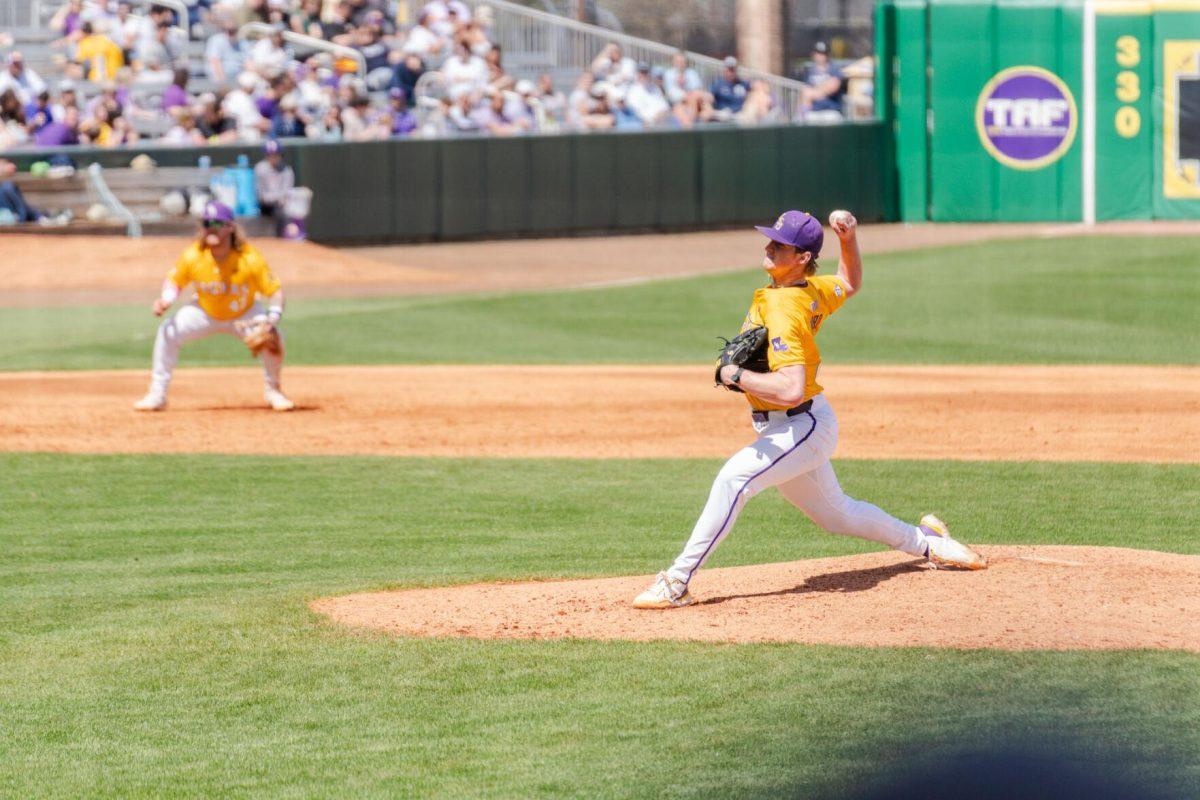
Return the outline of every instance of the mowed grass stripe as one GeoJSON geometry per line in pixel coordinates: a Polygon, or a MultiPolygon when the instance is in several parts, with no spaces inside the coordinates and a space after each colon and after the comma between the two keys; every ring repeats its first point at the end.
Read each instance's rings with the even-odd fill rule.
{"type": "MultiPolygon", "coordinates": [[[[1081,237],[1052,240],[1006,241],[869,256],[864,290],[821,331],[823,357],[841,363],[1200,363],[1200,340],[1190,334],[1200,321],[1200,263],[1194,258],[1200,239],[1189,237],[1081,237]]],[[[764,282],[761,270],[748,271],[612,288],[489,296],[307,300],[290,302],[285,325],[292,364],[452,363],[697,363],[711,359],[718,337],[737,331],[754,290],[764,282]]],[[[147,309],[157,287],[147,287],[146,306],[69,309],[6,309],[0,317],[0,369],[97,369],[147,366],[156,322],[147,309]]],[[[227,336],[188,345],[182,361],[186,365],[246,364],[245,351],[227,336]]]]}
{"type": "MultiPolygon", "coordinates": [[[[903,775],[918,759],[958,752],[989,753],[1002,743],[1053,741],[1086,763],[1120,762],[1123,775],[1200,791],[1200,657],[1175,653],[1004,653],[814,647],[394,639],[339,630],[309,613],[304,603],[314,596],[374,587],[432,585],[483,580],[650,572],[674,555],[699,511],[718,461],[531,461],[24,455],[0,454],[0,553],[0,794],[15,796],[282,796],[723,797],[842,796],[862,776],[903,775]]],[[[847,490],[909,519],[935,508],[972,542],[1093,544],[1197,552],[1194,526],[1200,466],[849,462],[836,465],[847,490]]],[[[754,563],[859,552],[871,545],[820,533],[773,492],[754,500],[712,565],[754,563]]],[[[953,624],[953,609],[931,609],[910,624],[953,624]]]]}

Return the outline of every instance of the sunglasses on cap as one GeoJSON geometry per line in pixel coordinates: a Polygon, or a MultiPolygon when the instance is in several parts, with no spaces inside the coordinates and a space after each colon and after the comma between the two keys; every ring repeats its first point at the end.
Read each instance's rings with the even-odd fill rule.
{"type": "Polygon", "coordinates": [[[221,229],[229,225],[230,223],[220,220],[205,220],[202,224],[204,228],[212,230],[221,229]]]}

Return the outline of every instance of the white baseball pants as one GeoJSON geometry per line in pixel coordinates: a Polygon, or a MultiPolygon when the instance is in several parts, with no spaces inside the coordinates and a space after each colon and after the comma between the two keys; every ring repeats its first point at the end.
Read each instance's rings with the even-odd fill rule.
{"type": "MultiPolygon", "coordinates": [[[[178,362],[180,350],[184,343],[220,333],[232,335],[241,338],[235,329],[234,323],[266,314],[266,310],[259,304],[255,304],[236,320],[223,321],[212,318],[193,301],[179,308],[175,314],[162,322],[158,329],[153,352],[151,393],[166,398],[174,369],[178,362]]],[[[265,386],[269,389],[279,389],[282,363],[282,356],[264,351],[261,355],[265,386]]]]}
{"type": "Polygon", "coordinates": [[[816,396],[810,410],[788,418],[785,412],[771,412],[767,422],[754,422],[759,438],[729,459],[717,476],[706,504],[682,553],[668,571],[670,577],[688,582],[732,528],[745,502],[767,487],[776,486],[786,499],[827,532],[858,537],[882,543],[915,556],[925,556],[927,549],[924,534],[919,527],[902,522],[869,503],[849,498],[842,490],[829,460],[837,445],[838,425],[834,411],[822,394],[816,396]]]}

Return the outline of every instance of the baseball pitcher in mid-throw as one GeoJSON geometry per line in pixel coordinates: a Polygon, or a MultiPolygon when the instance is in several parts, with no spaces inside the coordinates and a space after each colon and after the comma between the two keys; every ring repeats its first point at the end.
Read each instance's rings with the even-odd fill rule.
{"type": "Polygon", "coordinates": [[[254,356],[262,360],[265,402],[276,411],[288,411],[294,408],[292,401],[283,394],[280,386],[283,350],[278,324],[284,309],[282,286],[269,269],[261,253],[247,242],[230,208],[220,202],[210,202],[205,207],[197,240],[188,247],[164,282],[160,296],[153,303],[152,312],[161,317],[189,285],[195,287],[196,297],[158,327],[153,353],[152,381],[148,393],[133,405],[137,411],[162,411],[166,406],[169,386],[183,343],[219,333],[236,336],[245,342],[254,356]]]}
{"type": "Polygon", "coordinates": [[[842,491],[830,462],[837,443],[838,422],[816,379],[821,357],[814,338],[826,320],[862,287],[862,266],[857,237],[857,220],[847,211],[834,211],[829,221],[840,242],[841,257],[837,275],[815,275],[825,234],[819,221],[807,213],[791,210],[781,215],[773,226],[757,226],[767,239],[763,264],[771,284],[756,291],[742,331],[765,327],[766,371],[753,371],[734,362],[718,368],[718,379],[728,388],[746,393],[758,439],[732,456],[718,474],[706,504],[682,553],[633,604],[636,608],[667,609],[694,603],[688,583],[730,530],[747,499],[772,485],[825,531],[873,540],[929,561],[935,567],[985,569],[986,559],[949,536],[948,527],[934,515],[927,515],[915,526],[894,518],[872,504],[850,498],[842,491]]]}

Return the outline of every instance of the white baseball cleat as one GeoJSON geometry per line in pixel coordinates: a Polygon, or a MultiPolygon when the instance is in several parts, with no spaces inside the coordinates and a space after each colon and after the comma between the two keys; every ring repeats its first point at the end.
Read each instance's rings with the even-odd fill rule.
{"type": "Polygon", "coordinates": [[[945,567],[970,570],[981,570],[987,567],[986,559],[967,546],[950,537],[948,526],[936,516],[928,514],[921,519],[919,525],[927,537],[928,549],[926,555],[934,569],[945,567]]]}
{"type": "Polygon", "coordinates": [[[641,609],[663,609],[687,606],[695,602],[689,591],[686,583],[675,578],[669,577],[666,572],[659,573],[654,583],[646,590],[637,596],[633,601],[633,607],[641,609]]]}
{"type": "Polygon", "coordinates": [[[165,396],[159,395],[152,392],[148,394],[134,404],[133,408],[138,411],[149,412],[161,411],[165,409],[167,404],[165,396]]]}
{"type": "Polygon", "coordinates": [[[267,389],[264,394],[264,398],[274,411],[289,411],[295,409],[295,404],[280,391],[277,389],[267,389]]]}

